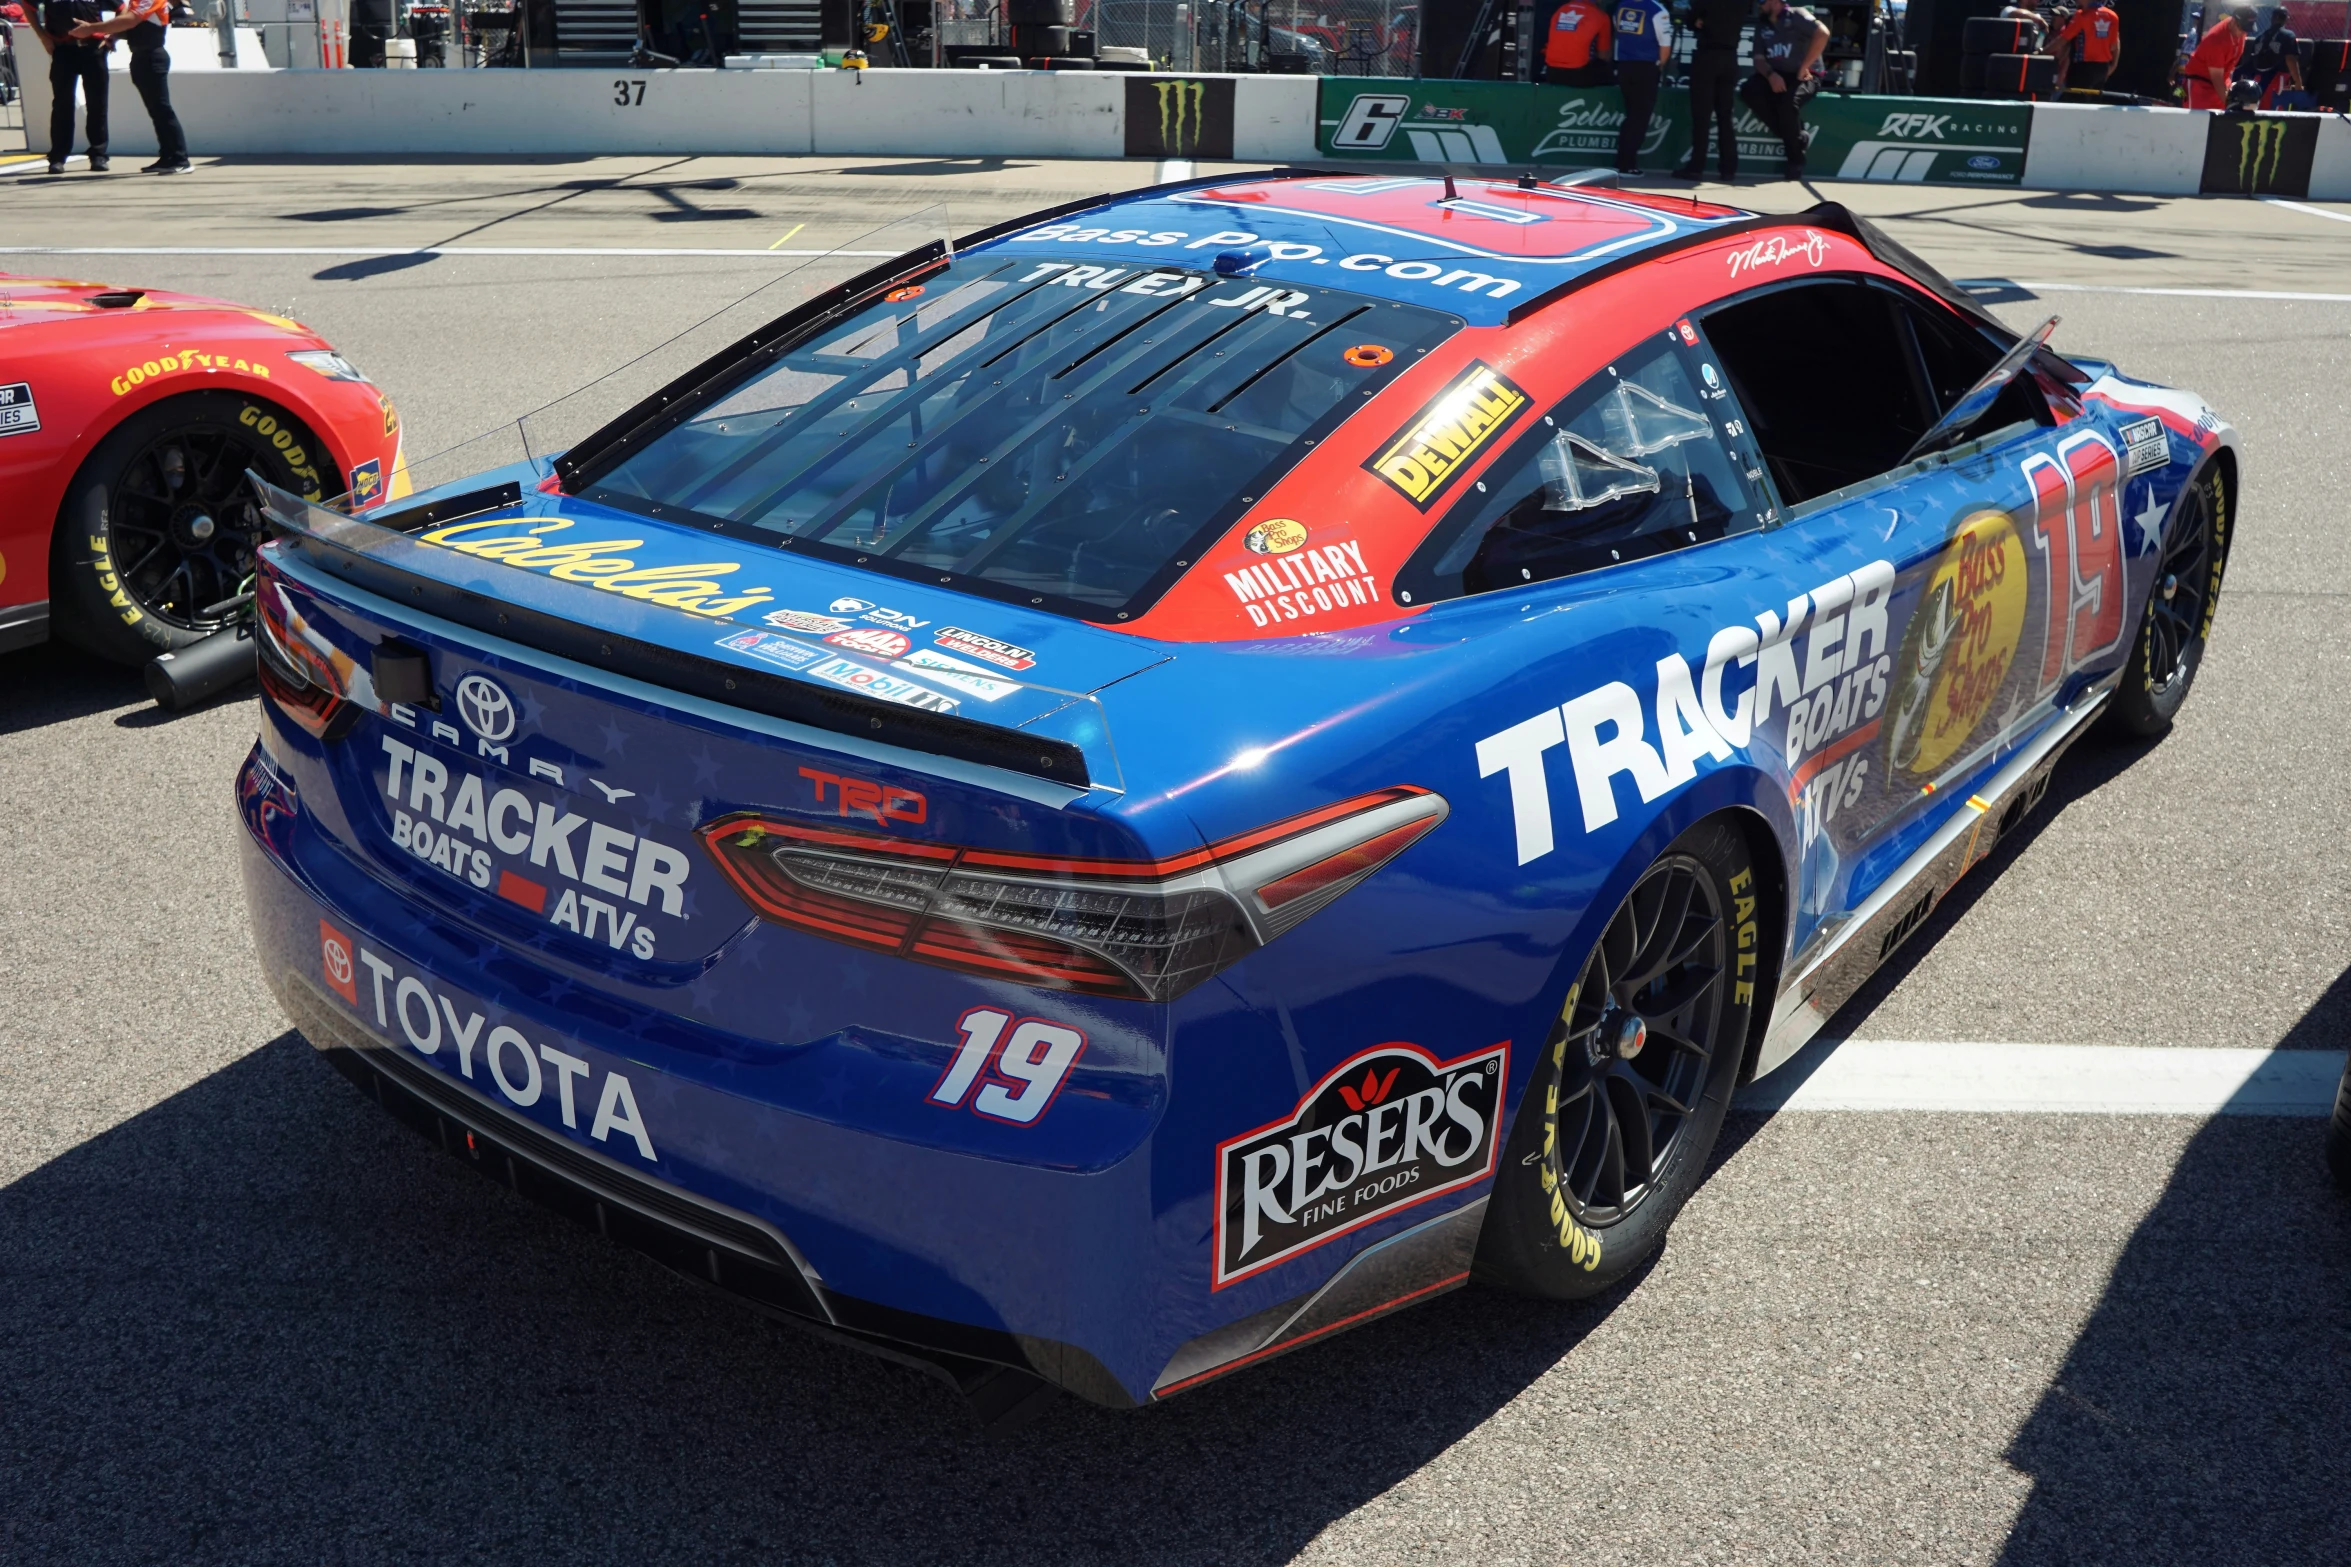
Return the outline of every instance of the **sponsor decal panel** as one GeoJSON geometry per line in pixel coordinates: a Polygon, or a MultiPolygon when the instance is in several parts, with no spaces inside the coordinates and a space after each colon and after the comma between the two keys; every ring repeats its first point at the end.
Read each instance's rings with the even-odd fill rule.
{"type": "Polygon", "coordinates": [[[608,1152],[629,1154],[652,1166],[659,1160],[631,1080],[623,1073],[601,1068],[575,1050],[530,1037],[492,1009],[478,1009],[427,978],[348,940],[322,920],[322,965],[328,982],[362,1023],[396,1046],[401,1042],[455,1075],[516,1108],[540,1112],[531,1119],[557,1118],[564,1129],[581,1133],[608,1152]],[[355,973],[337,983],[337,957],[348,972],[354,949],[366,983],[363,990],[355,973]]]}
{"type": "Polygon", "coordinates": [[[955,700],[918,683],[842,658],[824,659],[806,671],[812,676],[893,703],[948,714],[956,713],[960,706],[955,700]]]}
{"type": "Polygon", "coordinates": [[[125,395],[150,380],[197,371],[226,370],[253,375],[259,379],[269,379],[271,372],[267,365],[259,361],[223,354],[212,354],[190,349],[128,366],[112,377],[109,384],[115,396],[125,395]]]}
{"type": "Polygon", "coordinates": [[[2127,476],[2135,476],[2146,471],[2166,466],[2170,460],[2168,442],[2162,420],[2151,417],[2123,426],[2120,432],[2126,446],[2127,458],[2127,476]]]}
{"type": "Polygon", "coordinates": [[[992,703],[1023,688],[1019,683],[996,676],[989,670],[930,648],[914,650],[896,661],[893,667],[931,679],[967,696],[992,703]]]}
{"type": "Polygon", "coordinates": [[[1376,605],[1382,601],[1378,581],[1366,563],[1359,543],[1352,540],[1302,549],[1222,573],[1224,581],[1255,627],[1261,628],[1354,607],[1376,605]]]}
{"type": "Polygon", "coordinates": [[[2255,194],[2302,198],[2308,193],[2318,142],[2319,117],[2312,115],[2239,114],[2210,116],[2199,191],[2205,194],[2255,194]]]}
{"type": "Polygon", "coordinates": [[[826,656],[821,651],[783,636],[755,631],[744,631],[721,639],[715,644],[718,648],[745,653],[788,669],[802,669],[826,656]]]}
{"type": "Polygon", "coordinates": [[[2030,569],[2012,519],[2003,511],[1982,511],[1965,518],[1930,571],[1895,661],[1896,685],[1886,751],[1888,765],[1913,780],[1936,775],[1974,739],[2006,683],[2026,622],[2030,569]]]}
{"type": "Polygon", "coordinates": [[[537,799],[497,778],[448,763],[428,749],[382,735],[383,772],[380,777],[392,846],[474,890],[489,892],[568,930],[646,960],[657,951],[656,917],[681,919],[692,863],[683,852],[634,832],[537,799]],[[551,911],[547,901],[558,886],[562,890],[551,911]]]}
{"type": "Polygon", "coordinates": [[[791,609],[777,609],[769,612],[762,617],[764,623],[784,630],[816,635],[826,635],[848,629],[850,621],[832,616],[791,609]]]}
{"type": "Polygon", "coordinates": [[[349,491],[354,507],[366,507],[384,499],[381,458],[371,458],[352,469],[349,491]]]}
{"type": "Polygon", "coordinates": [[[825,637],[828,644],[886,659],[895,659],[905,654],[911,646],[910,640],[904,633],[879,626],[856,627],[825,637]]]}
{"type": "Polygon", "coordinates": [[[1269,519],[1250,528],[1244,537],[1244,546],[1254,553],[1264,555],[1286,554],[1302,546],[1308,538],[1308,530],[1293,519],[1269,519]]]}
{"type": "Polygon", "coordinates": [[[0,437],[36,432],[40,427],[38,409],[29,382],[0,383],[0,437]]]}
{"type": "Polygon", "coordinates": [[[933,636],[937,646],[951,653],[980,660],[1016,671],[1025,671],[1035,666],[1036,658],[1032,651],[976,632],[956,627],[944,627],[933,636]]]}
{"type": "Polygon", "coordinates": [[[328,985],[350,1005],[357,1009],[356,979],[357,973],[352,944],[347,935],[322,918],[320,929],[322,972],[328,985]]]}
{"type": "Polygon", "coordinates": [[[1394,1041],[1360,1053],[1324,1077],[1284,1119],[1221,1143],[1216,1155],[1215,1287],[1220,1288],[1308,1251],[1403,1208],[1484,1180],[1494,1171],[1506,1091],[1508,1041],[1446,1062],[1414,1044],[1394,1041]]]}
{"type": "Polygon", "coordinates": [[[1481,361],[1475,361],[1425,405],[1363,465],[1425,513],[1531,404],[1528,395],[1506,376],[1481,361]]]}
{"type": "Polygon", "coordinates": [[[1124,78],[1124,156],[1160,159],[1231,159],[1234,154],[1235,116],[1235,84],[1231,77],[1192,78],[1137,74],[1124,78]]]}

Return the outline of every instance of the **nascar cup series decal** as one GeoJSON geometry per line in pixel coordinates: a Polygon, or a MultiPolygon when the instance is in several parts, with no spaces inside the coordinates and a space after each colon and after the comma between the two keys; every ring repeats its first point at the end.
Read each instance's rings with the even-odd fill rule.
{"type": "Polygon", "coordinates": [[[1508,1041],[1445,1063],[1416,1045],[1395,1041],[1361,1053],[1325,1076],[1288,1117],[1220,1144],[1217,1154],[1216,1289],[1301,1254],[1400,1209],[1484,1180],[1495,1168],[1506,1085],[1508,1041]]]}
{"type": "Polygon", "coordinates": [[[405,972],[321,919],[321,968],[328,985],[359,1018],[388,1040],[397,1039],[488,1094],[487,1083],[515,1108],[552,1110],[566,1130],[580,1131],[585,1117],[588,1137],[609,1150],[630,1152],[650,1165],[659,1162],[630,1080],[622,1073],[601,1069],[581,1055],[529,1037],[508,1023],[487,1024],[487,1014],[457,999],[418,974],[405,972]]]}

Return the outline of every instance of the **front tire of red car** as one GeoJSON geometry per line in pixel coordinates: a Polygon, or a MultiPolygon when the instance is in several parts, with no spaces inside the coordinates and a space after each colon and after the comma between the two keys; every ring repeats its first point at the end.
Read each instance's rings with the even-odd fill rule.
{"type": "Polygon", "coordinates": [[[167,399],[131,414],[97,443],[78,471],[60,509],[51,555],[53,624],[62,638],[94,655],[129,666],[186,646],[229,623],[234,613],[217,607],[236,596],[264,536],[261,512],[244,475],[248,467],[283,488],[318,500],[333,462],[301,421],[262,400],[234,393],[204,392],[167,399]]]}
{"type": "Polygon", "coordinates": [[[1648,868],[1614,913],[1570,990],[1533,1072],[1500,1167],[1480,1239],[1474,1272],[1482,1280],[1537,1297],[1572,1300],[1596,1294],[1628,1276],[1658,1248],[1675,1217],[1700,1183],[1736,1086],[1745,1046],[1763,922],[1751,849],[1735,827],[1716,819],[1687,832],[1648,868]]]}

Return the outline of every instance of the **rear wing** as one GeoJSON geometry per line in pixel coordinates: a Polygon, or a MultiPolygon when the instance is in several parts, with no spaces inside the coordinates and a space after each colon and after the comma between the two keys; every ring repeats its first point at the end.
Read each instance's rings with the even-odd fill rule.
{"type": "MultiPolygon", "coordinates": [[[[1096,694],[1045,686],[1008,672],[909,671],[884,659],[787,630],[712,618],[553,577],[515,572],[459,552],[423,543],[411,533],[318,506],[251,475],[272,529],[271,555],[382,599],[397,612],[423,614],[492,639],[572,662],[587,671],[692,699],[853,739],[857,750],[879,745],[1021,775],[1061,786],[1074,798],[1092,789],[1123,792],[1123,777],[1103,706],[1096,694]],[[989,689],[987,721],[965,716],[954,692],[979,680],[989,689]]],[[[458,513],[477,509],[482,492],[455,501],[458,513]]],[[[386,520],[421,527],[412,514],[386,520]]]]}

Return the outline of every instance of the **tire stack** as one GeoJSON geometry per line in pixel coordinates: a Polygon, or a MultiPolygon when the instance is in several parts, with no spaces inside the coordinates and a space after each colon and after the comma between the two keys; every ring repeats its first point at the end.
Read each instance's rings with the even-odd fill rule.
{"type": "Polygon", "coordinates": [[[1031,69],[1092,69],[1092,33],[1083,35],[1083,50],[1074,23],[1075,0],[1006,0],[1005,10],[1011,33],[1012,51],[1031,69]]]}
{"type": "Polygon", "coordinates": [[[1990,61],[1995,57],[2028,57],[2033,28],[2025,22],[1994,17],[1970,17],[1964,23],[1961,37],[1960,90],[1963,96],[1979,97],[1994,95],[1987,87],[1987,78],[1992,75],[1990,61]]]}
{"type": "Polygon", "coordinates": [[[2313,41],[2310,58],[2305,62],[2304,78],[2308,89],[2314,96],[2321,110],[2339,113],[2351,113],[2351,40],[2325,39],[2313,41]]]}
{"type": "Polygon", "coordinates": [[[2039,54],[1994,53],[1985,58],[1981,97],[2046,101],[2056,98],[2056,62],[2053,56],[2039,54]]]}

